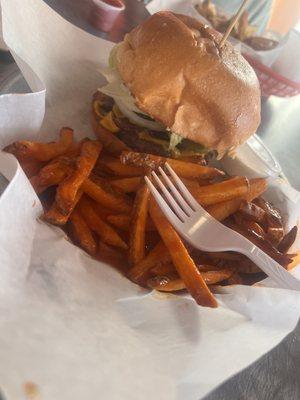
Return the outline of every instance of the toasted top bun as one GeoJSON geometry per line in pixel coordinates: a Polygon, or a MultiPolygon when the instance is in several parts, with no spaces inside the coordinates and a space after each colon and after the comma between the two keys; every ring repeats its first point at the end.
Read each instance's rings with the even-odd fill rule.
{"type": "Polygon", "coordinates": [[[242,143],[255,132],[260,122],[260,93],[259,84],[255,72],[244,58],[228,42],[220,49],[219,45],[222,35],[193,18],[165,11],[156,13],[129,33],[119,47],[117,55],[117,68],[123,81],[134,97],[138,107],[173,132],[205,146],[209,149],[215,149],[222,155],[228,148],[233,148],[242,143]]]}

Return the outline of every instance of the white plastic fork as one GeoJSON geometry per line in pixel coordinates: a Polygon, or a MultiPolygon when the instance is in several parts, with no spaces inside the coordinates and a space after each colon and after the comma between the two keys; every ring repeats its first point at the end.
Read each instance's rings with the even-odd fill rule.
{"type": "Polygon", "coordinates": [[[300,290],[300,281],[264,252],[245,237],[222,224],[211,216],[194,198],[183,183],[170,166],[166,162],[165,166],[174,182],[174,184],[170,178],[160,166],[159,171],[162,178],[161,180],[153,170],[152,175],[163,193],[164,197],[159,192],[148,177],[145,177],[146,182],[152,194],[156,200],[162,211],[169,221],[183,238],[193,246],[201,250],[209,252],[235,251],[244,254],[258,266],[282,288],[300,290]]]}

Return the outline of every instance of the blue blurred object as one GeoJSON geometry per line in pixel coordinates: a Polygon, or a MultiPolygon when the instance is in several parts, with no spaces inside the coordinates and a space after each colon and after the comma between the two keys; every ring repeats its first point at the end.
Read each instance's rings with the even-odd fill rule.
{"type": "MultiPolygon", "coordinates": [[[[249,5],[248,3],[247,9],[249,13],[249,22],[253,25],[257,27],[257,33],[262,33],[266,28],[268,22],[271,15],[271,11],[273,0],[249,0],[249,5]]],[[[212,0],[215,5],[223,11],[230,16],[236,13],[241,4],[242,0],[212,0]]]]}

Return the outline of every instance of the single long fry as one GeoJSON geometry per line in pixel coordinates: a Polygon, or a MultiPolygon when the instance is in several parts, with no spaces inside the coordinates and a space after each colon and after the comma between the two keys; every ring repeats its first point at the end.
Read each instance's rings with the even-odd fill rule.
{"type": "Polygon", "coordinates": [[[136,192],[138,189],[141,182],[141,178],[139,177],[128,177],[130,178],[114,179],[110,180],[110,182],[111,186],[117,189],[123,191],[121,192],[127,193],[136,192]]]}
{"type": "Polygon", "coordinates": [[[92,121],[93,130],[107,152],[115,156],[119,156],[122,152],[123,151],[129,150],[131,149],[127,146],[126,146],[124,142],[117,138],[117,136],[102,126],[93,118],[92,121]]]}
{"type": "Polygon", "coordinates": [[[75,209],[70,216],[70,219],[73,235],[77,243],[86,251],[91,255],[95,255],[97,249],[97,245],[92,233],[92,232],[81,215],[79,211],[75,209]]]}
{"type": "Polygon", "coordinates": [[[142,261],[138,263],[129,270],[128,275],[129,279],[135,282],[142,282],[153,267],[170,262],[171,258],[170,254],[164,243],[161,240],[147,255],[142,261]]]}
{"type": "MultiPolygon", "coordinates": [[[[109,215],[106,217],[106,221],[118,228],[125,231],[129,231],[131,227],[131,217],[130,215],[122,214],[117,214],[115,215],[109,215]]],[[[156,229],[151,219],[148,216],[146,223],[146,231],[148,232],[156,230],[156,229]]]]}
{"type": "MultiPolygon", "coordinates": [[[[156,277],[152,278],[147,281],[147,285],[153,289],[161,291],[169,292],[182,290],[186,289],[186,286],[182,279],[177,277],[161,276],[156,277]]],[[[221,269],[217,270],[200,272],[206,284],[209,285],[216,284],[225,280],[229,278],[233,275],[234,271],[233,269],[221,269]]]]}
{"type": "Polygon", "coordinates": [[[108,183],[98,178],[96,183],[90,179],[86,179],[82,185],[82,190],[97,202],[105,207],[118,212],[129,213],[131,212],[131,206],[128,201],[128,200],[125,196],[114,190],[112,188],[108,183]]]}
{"type": "Polygon", "coordinates": [[[107,156],[104,156],[99,159],[95,168],[95,170],[96,174],[98,170],[107,172],[112,175],[123,177],[135,177],[143,175],[144,171],[143,168],[138,167],[133,165],[122,164],[118,158],[111,157],[107,156]]]}
{"type": "Polygon", "coordinates": [[[99,217],[99,216],[95,211],[93,207],[93,201],[89,199],[85,196],[83,196],[78,205],[79,210],[81,214],[92,231],[96,232],[103,241],[104,242],[110,245],[118,247],[122,249],[126,249],[128,248],[127,244],[123,241],[116,231],[99,217]]]}
{"type": "Polygon", "coordinates": [[[23,141],[16,142],[6,147],[4,150],[15,155],[18,159],[23,160],[33,159],[37,161],[48,161],[63,154],[67,152],[72,145],[73,141],[73,129],[65,127],[60,130],[60,139],[58,142],[46,143],[37,142],[23,141]]]}
{"type": "Polygon", "coordinates": [[[65,179],[60,183],[57,189],[56,196],[56,201],[59,208],[63,214],[65,213],[67,214],[72,207],[76,196],[77,192],[86,178],[89,176],[96,162],[101,150],[102,146],[100,142],[96,141],[85,141],[82,145],[80,156],[76,159],[76,167],[74,171],[65,179]]]}
{"type": "Polygon", "coordinates": [[[195,179],[199,178],[202,179],[213,178],[219,176],[223,176],[224,172],[212,167],[202,166],[198,164],[171,159],[148,154],[144,153],[139,153],[127,151],[128,152],[122,152],[120,159],[123,164],[133,165],[139,167],[145,168],[156,169],[160,166],[163,167],[167,161],[169,165],[170,165],[179,176],[189,179],[195,179]]]}
{"type": "Polygon", "coordinates": [[[201,205],[206,206],[218,203],[245,196],[248,192],[249,188],[249,183],[246,177],[235,177],[222,182],[209,185],[205,186],[199,186],[197,190],[192,193],[196,199],[201,205]]]}
{"type": "Polygon", "coordinates": [[[137,193],[135,199],[132,213],[131,226],[130,232],[129,251],[128,257],[130,265],[135,265],[142,260],[145,256],[145,241],[146,225],[148,212],[149,194],[150,194],[148,186],[144,183],[140,188],[137,193]]]}
{"type": "Polygon", "coordinates": [[[172,226],[166,219],[152,196],[150,198],[150,206],[149,210],[153,221],[159,233],[170,253],[173,263],[176,268],[178,273],[184,282],[189,292],[199,305],[213,307],[217,307],[217,302],[204,281],[199,271],[180,238],[172,226]]]}

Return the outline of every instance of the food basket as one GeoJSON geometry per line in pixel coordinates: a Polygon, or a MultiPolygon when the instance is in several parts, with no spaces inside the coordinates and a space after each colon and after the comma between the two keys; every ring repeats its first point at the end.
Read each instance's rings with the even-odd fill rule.
{"type": "Polygon", "coordinates": [[[286,78],[260,62],[247,54],[243,54],[243,55],[254,69],[256,73],[260,83],[261,88],[262,96],[266,98],[272,95],[280,97],[290,97],[298,95],[300,92],[300,83],[295,82],[286,78]]]}

